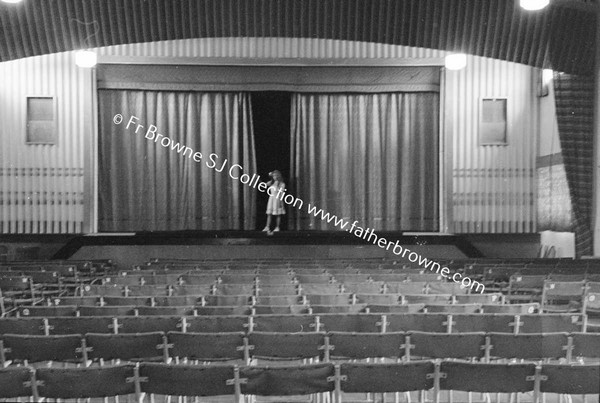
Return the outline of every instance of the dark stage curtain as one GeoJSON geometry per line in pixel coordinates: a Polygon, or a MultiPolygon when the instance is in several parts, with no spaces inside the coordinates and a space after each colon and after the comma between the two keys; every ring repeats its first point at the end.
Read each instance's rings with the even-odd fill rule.
{"type": "MultiPolygon", "coordinates": [[[[438,165],[439,94],[432,92],[407,93],[323,95],[295,94],[292,100],[292,160],[291,169],[297,197],[341,218],[359,221],[359,226],[382,230],[438,231],[438,165]]],[[[295,212],[294,226],[299,229],[334,230],[339,228],[309,214],[306,208],[295,212]]]]}
{"type": "Polygon", "coordinates": [[[558,128],[562,151],[573,211],[576,252],[577,257],[593,254],[592,223],[593,173],[593,127],[594,81],[593,77],[554,73],[555,98],[558,128]]]}
{"type": "Polygon", "coordinates": [[[255,229],[255,204],[254,189],[233,179],[226,173],[231,164],[238,163],[249,175],[256,171],[251,112],[249,95],[242,93],[210,93],[163,91],[99,90],[99,227],[101,231],[147,231],[200,229],[204,230],[229,229],[255,229]],[[155,125],[159,133],[202,154],[200,162],[194,161],[184,149],[183,154],[144,137],[149,125],[155,125]],[[211,153],[218,155],[217,168],[221,166],[225,159],[229,160],[226,170],[220,173],[206,166],[211,153]],[[136,133],[134,126],[126,127],[131,115],[140,119],[136,122],[145,126],[136,133]],[[124,116],[122,124],[114,124],[113,117],[117,114],[124,116]]]}

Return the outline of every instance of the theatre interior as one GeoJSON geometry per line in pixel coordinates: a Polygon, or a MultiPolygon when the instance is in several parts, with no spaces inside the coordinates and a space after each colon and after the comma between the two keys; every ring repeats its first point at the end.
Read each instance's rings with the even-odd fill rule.
{"type": "Polygon", "coordinates": [[[0,402],[175,402],[564,403],[599,403],[600,387],[600,2],[596,0],[0,0],[0,402]]]}

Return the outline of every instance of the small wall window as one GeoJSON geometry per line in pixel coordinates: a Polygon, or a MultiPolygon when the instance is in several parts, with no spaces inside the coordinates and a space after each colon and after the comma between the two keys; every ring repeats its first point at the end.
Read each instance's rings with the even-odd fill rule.
{"type": "Polygon", "coordinates": [[[27,114],[26,137],[26,144],[56,144],[56,123],[55,102],[54,97],[27,97],[27,114]]]}
{"type": "Polygon", "coordinates": [[[481,114],[479,136],[479,141],[480,145],[507,145],[507,99],[503,98],[483,98],[481,104],[481,114]]]}

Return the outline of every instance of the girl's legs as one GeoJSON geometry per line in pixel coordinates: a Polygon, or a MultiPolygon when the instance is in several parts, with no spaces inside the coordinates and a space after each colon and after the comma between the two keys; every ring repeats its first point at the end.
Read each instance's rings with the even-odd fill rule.
{"type": "Polygon", "coordinates": [[[265,228],[261,231],[266,232],[270,231],[271,223],[271,214],[267,214],[267,219],[265,228]]]}
{"type": "Polygon", "coordinates": [[[276,218],[276,226],[274,230],[275,232],[280,231],[281,215],[277,215],[276,218]]]}

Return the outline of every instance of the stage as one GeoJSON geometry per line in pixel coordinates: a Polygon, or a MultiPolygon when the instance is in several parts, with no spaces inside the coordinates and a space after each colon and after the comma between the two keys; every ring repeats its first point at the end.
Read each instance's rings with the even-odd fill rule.
{"type": "MultiPolygon", "coordinates": [[[[271,235],[257,231],[178,231],[174,232],[149,232],[84,235],[73,237],[52,257],[56,259],[111,259],[121,268],[127,268],[153,258],[178,259],[329,259],[383,258],[400,260],[391,250],[387,250],[346,232],[336,231],[290,231],[278,232],[271,235]]],[[[527,252],[519,255],[530,255],[536,247],[537,234],[503,235],[451,235],[431,233],[424,234],[377,231],[377,236],[398,244],[425,257],[433,259],[452,259],[488,257],[489,253],[484,253],[479,249],[490,250],[490,245],[497,249],[500,245],[499,253],[509,249],[515,250],[516,245],[527,246],[527,252]]]]}

